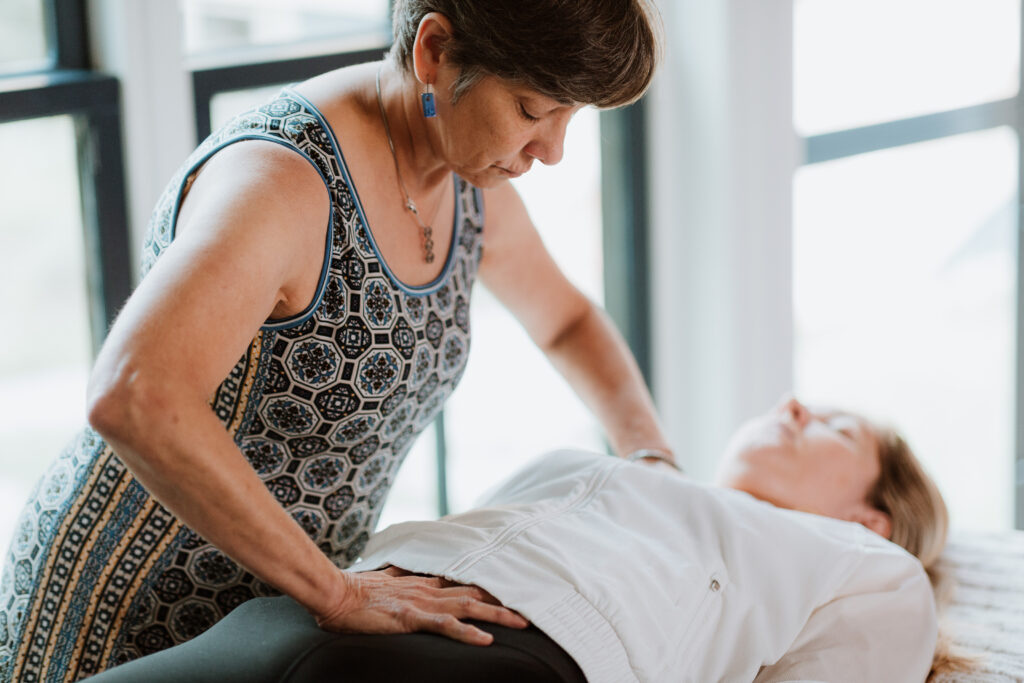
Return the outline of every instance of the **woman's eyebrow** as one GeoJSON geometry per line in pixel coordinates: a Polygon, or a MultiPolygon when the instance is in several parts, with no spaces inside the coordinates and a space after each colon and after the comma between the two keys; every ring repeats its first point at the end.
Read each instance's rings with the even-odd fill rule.
{"type": "Polygon", "coordinates": [[[523,88],[518,90],[514,91],[515,95],[527,103],[533,106],[544,108],[545,113],[562,108],[571,108],[578,103],[568,101],[564,102],[527,88],[523,88]]]}

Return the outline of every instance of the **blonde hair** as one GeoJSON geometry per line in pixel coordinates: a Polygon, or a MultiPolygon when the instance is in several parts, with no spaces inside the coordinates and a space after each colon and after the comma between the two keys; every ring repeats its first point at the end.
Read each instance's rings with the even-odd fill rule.
{"type": "MultiPolygon", "coordinates": [[[[938,568],[938,561],[945,547],[949,523],[948,510],[937,486],[924,469],[903,437],[888,426],[870,425],[878,444],[880,471],[879,478],[868,493],[867,502],[890,517],[891,523],[891,541],[901,546],[920,560],[931,581],[939,610],[949,601],[952,589],[951,581],[938,568]]],[[[978,662],[978,658],[954,646],[947,625],[940,623],[939,637],[928,681],[943,673],[969,671],[978,662]]]]}
{"type": "Polygon", "coordinates": [[[938,560],[945,546],[948,530],[948,511],[938,488],[925,471],[902,436],[891,428],[875,426],[873,430],[878,444],[880,469],[879,478],[868,494],[868,503],[891,518],[891,541],[901,546],[919,559],[935,585],[937,577],[933,575],[938,560]]]}

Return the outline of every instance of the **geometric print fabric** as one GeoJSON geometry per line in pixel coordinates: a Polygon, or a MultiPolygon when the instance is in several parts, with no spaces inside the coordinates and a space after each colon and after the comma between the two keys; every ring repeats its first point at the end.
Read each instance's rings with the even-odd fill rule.
{"type": "MultiPolygon", "coordinates": [[[[267,322],[211,398],[209,403],[259,477],[310,538],[341,568],[353,563],[366,544],[397,470],[417,435],[434,419],[464,371],[470,346],[469,299],[482,251],[482,198],[480,192],[457,177],[455,227],[444,269],[435,282],[415,289],[398,282],[380,257],[334,135],[319,112],[296,92],[286,89],[268,103],[236,117],[199,146],[168,185],[155,210],[143,252],[144,275],[173,240],[174,219],[189,177],[218,150],[242,140],[259,139],[284,144],[316,166],[331,196],[332,212],[317,298],[305,313],[288,320],[267,322]]],[[[53,463],[25,506],[0,576],[0,681],[75,681],[134,658],[184,642],[203,632],[245,600],[277,593],[205,541],[150,496],[97,433],[87,427],[53,463]]]]}

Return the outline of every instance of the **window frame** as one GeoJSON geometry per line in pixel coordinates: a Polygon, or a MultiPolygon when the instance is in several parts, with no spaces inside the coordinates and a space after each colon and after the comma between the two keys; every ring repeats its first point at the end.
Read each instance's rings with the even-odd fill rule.
{"type": "Polygon", "coordinates": [[[88,36],[85,18],[85,0],[45,0],[44,5],[49,63],[44,69],[25,73],[0,73],[0,123],[69,114],[74,121],[84,236],[90,323],[93,354],[97,353],[118,310],[131,292],[131,260],[127,214],[121,126],[120,85],[118,79],[92,69],[88,56],[88,36]]]}
{"type": "Polygon", "coordinates": [[[197,144],[211,134],[210,111],[213,97],[221,93],[301,81],[331,70],[379,58],[390,46],[384,44],[374,47],[295,58],[273,59],[270,52],[261,51],[261,60],[224,66],[198,67],[191,70],[194,95],[197,144]]]}

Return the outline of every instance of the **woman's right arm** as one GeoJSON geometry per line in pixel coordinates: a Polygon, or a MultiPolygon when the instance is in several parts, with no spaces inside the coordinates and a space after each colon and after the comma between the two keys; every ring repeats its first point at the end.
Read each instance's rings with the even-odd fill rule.
{"type": "Polygon", "coordinates": [[[337,569],[270,493],[211,409],[208,400],[278,304],[287,301],[289,310],[299,310],[310,302],[299,300],[319,276],[330,206],[325,186],[315,169],[298,155],[272,142],[242,142],[222,150],[207,163],[189,191],[178,219],[178,234],[129,299],[113,325],[95,363],[88,387],[88,419],[147,490],[179,519],[255,575],[298,601],[331,630],[433,630],[471,643],[477,629],[445,617],[475,617],[506,623],[521,620],[509,610],[481,602],[469,587],[443,594],[417,578],[412,597],[407,592],[373,607],[378,611],[401,611],[390,623],[379,613],[373,625],[348,620],[345,614],[363,609],[362,603],[400,587],[391,582],[411,583],[408,578],[354,578],[337,569]]]}
{"type": "Polygon", "coordinates": [[[281,507],[250,466],[208,404],[209,398],[243,353],[262,323],[295,286],[303,248],[312,243],[316,226],[325,237],[329,205],[324,185],[308,162],[273,143],[244,143],[223,149],[205,165],[186,197],[178,222],[178,235],[133,293],[115,321],[93,367],[88,389],[88,419],[151,494],[186,524],[244,566],[308,608],[343,589],[335,568],[281,507]]]}

